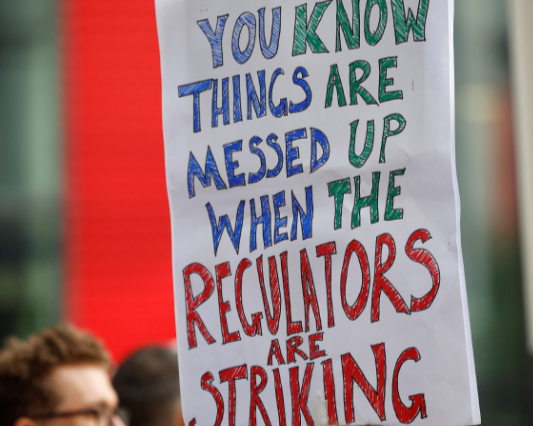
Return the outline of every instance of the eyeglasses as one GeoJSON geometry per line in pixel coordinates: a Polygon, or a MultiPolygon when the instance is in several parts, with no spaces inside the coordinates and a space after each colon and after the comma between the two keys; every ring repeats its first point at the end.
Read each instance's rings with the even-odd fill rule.
{"type": "Polygon", "coordinates": [[[80,416],[84,416],[93,417],[98,426],[113,426],[113,423],[116,418],[120,418],[125,425],[129,425],[129,413],[126,409],[119,407],[113,410],[106,407],[99,407],[95,408],[90,408],[72,411],[54,412],[50,412],[31,416],[32,419],[37,420],[44,420],[58,418],[64,418],[80,416]]]}

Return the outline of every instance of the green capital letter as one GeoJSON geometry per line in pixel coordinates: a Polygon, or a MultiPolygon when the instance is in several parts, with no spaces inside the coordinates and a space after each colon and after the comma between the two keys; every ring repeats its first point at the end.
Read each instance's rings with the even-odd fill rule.
{"type": "Polygon", "coordinates": [[[400,134],[405,129],[406,125],[406,121],[404,117],[398,113],[389,115],[384,118],[384,128],[381,147],[379,163],[385,163],[385,149],[387,140],[390,136],[394,136],[400,134]],[[398,127],[391,131],[391,123],[392,119],[398,123],[398,127]]]}
{"type": "Polygon", "coordinates": [[[412,29],[414,42],[425,41],[425,30],[429,0],[420,0],[419,3],[416,20],[411,9],[408,9],[407,17],[406,18],[404,0],[392,0],[393,17],[394,21],[396,44],[404,43],[408,41],[410,29],[412,29]]]}
{"type": "Polygon", "coordinates": [[[350,179],[344,179],[328,183],[329,197],[334,196],[335,209],[334,228],[335,230],[341,228],[342,224],[342,211],[344,195],[350,193],[351,193],[350,179]]]}
{"type": "Polygon", "coordinates": [[[387,221],[397,220],[403,218],[403,209],[394,209],[394,197],[395,197],[401,194],[401,186],[395,187],[395,177],[404,175],[406,168],[403,169],[395,170],[390,172],[388,192],[387,200],[386,204],[385,219],[387,221]]]}
{"type": "Polygon", "coordinates": [[[360,156],[355,153],[355,147],[356,135],[359,119],[351,123],[351,136],[349,152],[349,158],[350,162],[353,166],[357,168],[361,168],[365,164],[369,157],[371,153],[373,147],[374,139],[374,120],[367,121],[367,134],[364,148],[360,156]]]}
{"type": "Polygon", "coordinates": [[[372,46],[376,45],[381,39],[384,33],[386,26],[388,18],[388,9],[385,0],[368,0],[365,12],[365,37],[368,44],[372,46]],[[375,5],[379,7],[380,16],[377,28],[374,32],[371,31],[370,26],[371,16],[372,10],[375,5]]]}
{"type": "Polygon", "coordinates": [[[354,206],[352,214],[352,229],[361,226],[361,217],[360,213],[362,208],[370,207],[371,213],[371,224],[375,223],[379,221],[378,200],[380,176],[380,172],[374,172],[372,175],[372,185],[371,194],[366,197],[361,197],[361,188],[360,176],[356,176],[354,179],[355,187],[355,197],[354,206]]]}
{"type": "Polygon", "coordinates": [[[361,96],[367,105],[377,105],[377,103],[370,93],[363,87],[362,88],[361,84],[366,81],[370,74],[370,64],[363,60],[359,60],[350,64],[350,99],[351,105],[357,105],[357,93],[361,96]],[[364,72],[360,79],[357,79],[356,74],[356,69],[360,69],[364,72]]]}
{"type": "Polygon", "coordinates": [[[342,29],[346,43],[349,49],[356,49],[360,47],[360,13],[359,6],[360,0],[352,0],[352,6],[353,10],[352,17],[352,24],[350,24],[346,11],[343,4],[342,0],[337,0],[337,12],[336,47],[336,51],[342,51],[340,34],[342,29]]]}
{"type": "Polygon", "coordinates": [[[342,107],[347,105],[345,95],[340,77],[338,71],[338,67],[336,63],[331,66],[330,75],[328,81],[327,91],[326,96],[325,108],[330,107],[332,103],[333,89],[335,86],[337,93],[338,106],[342,107]]]}
{"type": "Polygon", "coordinates": [[[296,17],[293,48],[293,56],[305,54],[307,49],[307,45],[308,43],[313,53],[328,53],[327,49],[319,37],[316,33],[316,30],[320,22],[325,11],[332,1],[328,0],[316,4],[311,15],[309,22],[307,22],[307,4],[296,7],[296,17]]]}
{"type": "Polygon", "coordinates": [[[379,60],[379,102],[381,103],[385,102],[399,99],[403,99],[403,93],[401,90],[397,91],[387,91],[387,87],[394,84],[394,78],[387,78],[387,73],[389,68],[397,68],[397,57],[388,57],[379,60]]]}

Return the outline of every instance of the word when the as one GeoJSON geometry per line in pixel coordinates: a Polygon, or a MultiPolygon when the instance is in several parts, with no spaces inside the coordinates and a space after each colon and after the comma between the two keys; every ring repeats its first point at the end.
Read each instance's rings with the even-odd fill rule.
{"type": "MultiPolygon", "coordinates": [[[[286,205],[286,199],[285,190],[271,196],[265,195],[260,197],[260,202],[250,199],[250,253],[258,249],[257,242],[258,227],[262,226],[262,242],[265,249],[279,243],[289,240],[288,234],[282,230],[288,225],[288,217],[281,214],[280,209],[286,205]],[[257,212],[260,203],[261,213],[257,212]]],[[[219,246],[225,231],[230,239],[237,254],[239,253],[244,222],[245,200],[241,200],[237,208],[234,227],[228,215],[223,215],[218,218],[210,201],[206,205],[212,232],[215,256],[217,255],[219,246]]],[[[373,172],[372,177],[372,184],[371,193],[366,196],[361,196],[361,176],[354,176],[355,193],[352,214],[351,225],[353,229],[361,226],[361,211],[365,208],[370,209],[370,218],[371,224],[379,223],[379,210],[378,206],[381,172],[373,172]]],[[[292,224],[290,229],[290,241],[295,241],[298,236],[298,222],[302,231],[302,239],[305,240],[312,237],[314,210],[312,185],[305,188],[305,210],[292,192],[291,197],[292,224]]],[[[342,225],[342,213],[344,209],[344,198],[346,194],[351,194],[351,186],[350,179],[346,178],[328,183],[329,196],[334,198],[334,229],[340,229],[342,225]]],[[[405,175],[405,169],[390,171],[384,217],[384,221],[390,221],[403,219],[403,209],[394,207],[394,199],[401,194],[401,187],[396,185],[396,177],[405,175]]]]}

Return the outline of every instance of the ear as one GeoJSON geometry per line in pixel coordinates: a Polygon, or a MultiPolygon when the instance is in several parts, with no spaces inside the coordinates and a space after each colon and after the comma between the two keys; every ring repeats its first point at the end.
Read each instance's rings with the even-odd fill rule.
{"type": "Polygon", "coordinates": [[[13,425],[14,426],[37,426],[37,422],[34,420],[27,417],[21,417],[17,419],[13,425]]]}

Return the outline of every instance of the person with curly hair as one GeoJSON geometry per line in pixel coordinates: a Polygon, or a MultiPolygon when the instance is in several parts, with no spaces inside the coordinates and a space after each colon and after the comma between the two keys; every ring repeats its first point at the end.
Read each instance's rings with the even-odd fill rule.
{"type": "Polygon", "coordinates": [[[66,325],[60,325],[45,330],[25,340],[10,338],[0,352],[0,426],[125,426],[117,414],[118,398],[112,386],[108,372],[110,363],[108,354],[101,343],[89,334],[66,325]]]}

